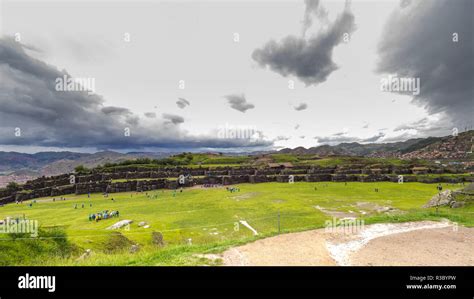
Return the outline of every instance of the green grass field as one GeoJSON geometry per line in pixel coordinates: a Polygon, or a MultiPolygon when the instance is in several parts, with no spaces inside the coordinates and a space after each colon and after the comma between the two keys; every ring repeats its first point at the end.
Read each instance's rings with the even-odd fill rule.
{"type": "MultiPolygon", "coordinates": [[[[43,230],[59,229],[66,234],[67,240],[77,249],[70,255],[44,255],[39,258],[30,257],[23,262],[19,259],[11,259],[3,264],[66,265],[195,265],[209,263],[206,259],[195,257],[197,253],[219,252],[228,247],[278,233],[278,217],[280,213],[280,230],[284,233],[324,227],[324,222],[333,218],[333,211],[364,219],[365,223],[407,221],[447,218],[467,226],[474,226],[474,205],[469,205],[461,209],[440,208],[438,212],[433,209],[420,208],[437,192],[435,184],[408,183],[400,184],[386,182],[378,183],[346,183],[320,182],[287,184],[282,183],[243,184],[237,186],[241,191],[232,193],[223,188],[204,189],[200,188],[185,189],[182,193],[169,190],[158,190],[146,193],[115,193],[106,198],[101,194],[65,196],[68,200],[52,202],[52,198],[39,198],[30,208],[26,202],[22,204],[10,204],[0,208],[0,219],[22,217],[38,221],[43,230]],[[111,237],[111,230],[105,229],[122,219],[134,220],[128,229],[118,230],[131,242],[141,244],[140,252],[132,254],[125,250],[112,253],[103,252],[111,237]],[[105,210],[120,210],[120,217],[93,222],[88,220],[89,213],[95,213],[105,210]],[[163,248],[152,245],[152,231],[162,232],[166,244],[163,248]],[[94,253],[91,257],[82,261],[76,261],[78,254],[86,249],[91,249],[94,253]],[[246,221],[260,234],[256,237],[249,229],[238,223],[240,219],[246,221]],[[376,207],[392,207],[392,212],[377,212],[376,207]],[[151,228],[138,227],[140,221],[146,221],[151,228]]],[[[0,234],[0,252],[11,250],[29,250],[18,246],[13,248],[11,242],[21,242],[22,238],[14,241],[5,234],[0,234]]],[[[54,240],[54,237],[45,237],[40,240],[23,240],[30,246],[36,242],[54,240]]],[[[443,184],[444,189],[457,189],[462,186],[443,184]]]]}

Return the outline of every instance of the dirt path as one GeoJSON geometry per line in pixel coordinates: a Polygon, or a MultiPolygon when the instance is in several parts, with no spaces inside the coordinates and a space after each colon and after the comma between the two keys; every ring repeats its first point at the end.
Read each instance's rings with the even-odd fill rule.
{"type": "Polygon", "coordinates": [[[474,228],[468,228],[460,227],[456,233],[451,227],[437,229],[428,229],[420,231],[415,231],[383,237],[373,240],[350,258],[352,265],[388,265],[411,266],[433,265],[440,266],[474,266],[474,228]]]}
{"type": "Polygon", "coordinates": [[[312,266],[351,265],[474,265],[474,228],[456,227],[446,222],[439,222],[424,221],[418,222],[391,224],[378,224],[365,226],[363,230],[350,234],[327,232],[323,229],[287,234],[260,240],[241,246],[229,249],[222,254],[224,265],[241,266],[245,265],[254,266],[295,266],[299,265],[312,266]]]}
{"type": "Polygon", "coordinates": [[[335,261],[330,256],[325,244],[324,231],[316,230],[312,231],[288,234],[278,236],[264,239],[248,244],[228,250],[223,255],[224,265],[236,265],[245,266],[249,265],[262,266],[297,265],[303,266],[306,265],[310,266],[319,265],[335,265],[335,261]]]}

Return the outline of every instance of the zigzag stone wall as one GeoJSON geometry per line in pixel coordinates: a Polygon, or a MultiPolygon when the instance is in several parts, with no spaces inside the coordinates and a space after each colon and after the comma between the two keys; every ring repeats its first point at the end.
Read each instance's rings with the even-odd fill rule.
{"type": "Polygon", "coordinates": [[[286,169],[242,167],[238,168],[224,167],[212,169],[202,168],[166,168],[158,170],[144,171],[136,167],[131,167],[115,172],[93,173],[86,175],[66,174],[50,177],[43,177],[27,182],[18,191],[0,190],[0,204],[26,200],[35,198],[53,196],[61,196],[69,194],[108,193],[155,190],[160,189],[173,189],[198,185],[229,185],[247,183],[258,183],[273,182],[288,183],[292,174],[294,182],[319,182],[323,181],[346,182],[398,182],[398,175],[404,175],[404,182],[440,183],[445,182],[449,183],[470,182],[474,181],[473,175],[453,178],[445,176],[441,177],[413,176],[413,174],[439,174],[444,172],[442,168],[421,168],[413,169],[405,167],[389,166],[378,166],[364,167],[364,165],[353,165],[351,166],[336,166],[324,167],[298,166],[286,169]],[[178,180],[180,175],[186,176],[185,183],[181,185],[178,180]],[[74,183],[71,183],[71,176],[74,176],[74,183]],[[128,181],[112,182],[119,179],[128,181]]]}

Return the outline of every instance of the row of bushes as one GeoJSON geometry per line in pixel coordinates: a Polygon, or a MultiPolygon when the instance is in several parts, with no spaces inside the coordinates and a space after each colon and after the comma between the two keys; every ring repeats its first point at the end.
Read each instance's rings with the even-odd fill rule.
{"type": "Polygon", "coordinates": [[[47,263],[49,259],[58,258],[67,258],[78,252],[78,248],[69,241],[66,234],[63,229],[57,228],[45,229],[39,228],[37,237],[31,237],[31,235],[26,233],[16,233],[2,234],[0,237],[0,266],[23,265],[38,265],[47,263]]]}

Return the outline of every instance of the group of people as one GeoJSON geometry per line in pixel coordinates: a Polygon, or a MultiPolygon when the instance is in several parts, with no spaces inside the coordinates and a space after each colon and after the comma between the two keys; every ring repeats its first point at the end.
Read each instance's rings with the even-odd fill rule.
{"type": "MultiPolygon", "coordinates": [[[[74,205],[74,209],[77,209],[78,208],[78,204],[77,203],[74,205]]],[[[83,202],[82,204],[82,208],[85,208],[85,204],[83,202]]],[[[89,203],[89,206],[92,207],[92,203],[89,203]]]]}
{"type": "MultiPolygon", "coordinates": [[[[64,197],[60,197],[59,201],[60,200],[62,200],[63,201],[67,199],[64,197]]],[[[56,198],[53,198],[53,202],[57,201],[56,200],[56,198]]]]}
{"type": "Polygon", "coordinates": [[[112,211],[106,210],[98,213],[92,214],[89,215],[89,221],[95,221],[97,222],[103,219],[106,219],[115,217],[119,217],[119,211],[112,211]]]}
{"type": "Polygon", "coordinates": [[[239,192],[240,192],[240,188],[232,187],[226,187],[226,190],[230,192],[230,193],[239,192]]]}

